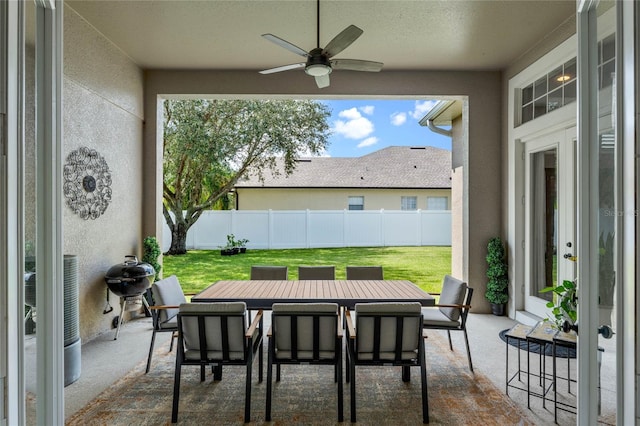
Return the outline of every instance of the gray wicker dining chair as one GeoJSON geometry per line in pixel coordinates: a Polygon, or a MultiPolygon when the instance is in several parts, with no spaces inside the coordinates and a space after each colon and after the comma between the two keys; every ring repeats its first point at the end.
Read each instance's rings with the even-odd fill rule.
{"type": "Polygon", "coordinates": [[[335,266],[298,266],[298,280],[335,280],[335,266]]]}
{"type": "Polygon", "coordinates": [[[342,346],[342,330],[338,305],[334,303],[275,303],[272,307],[272,325],[268,335],[268,359],[265,421],[271,421],[273,369],[275,364],[277,370],[276,381],[280,381],[280,366],[284,364],[305,365],[334,365],[334,379],[337,384],[337,403],[338,421],[343,422],[342,346]]]}
{"type": "Polygon", "coordinates": [[[256,265],[251,267],[250,276],[250,280],[288,280],[288,266],[262,266],[256,265]]]}
{"type": "Polygon", "coordinates": [[[468,314],[471,307],[471,301],[473,293],[473,288],[469,287],[466,282],[460,280],[449,275],[445,275],[441,292],[431,294],[439,297],[438,302],[434,307],[426,307],[422,309],[425,329],[446,330],[448,337],[450,348],[453,352],[453,347],[451,337],[451,331],[463,331],[467,354],[469,369],[473,373],[473,367],[466,326],[468,314]]]}
{"type": "MultiPolygon", "coordinates": [[[[346,314],[346,323],[347,341],[346,380],[350,382],[351,416],[351,422],[356,422],[356,401],[357,397],[356,386],[356,366],[402,366],[402,380],[406,382],[410,381],[410,367],[420,367],[423,423],[429,423],[427,379],[424,340],[422,325],[421,304],[417,302],[399,303],[386,303],[360,303],[355,305],[355,325],[348,310],[346,314]]],[[[402,419],[393,419],[398,423],[402,419]]]]}
{"type": "Polygon", "coordinates": [[[172,336],[169,351],[172,351],[175,338],[177,338],[177,333],[178,329],[177,322],[177,315],[179,311],[179,305],[187,301],[177,277],[172,275],[156,282],[150,288],[153,305],[149,307],[151,313],[153,325],[153,331],[150,344],[145,374],[149,373],[153,354],[156,334],[165,332],[172,333],[172,336]]]}
{"type": "Polygon", "coordinates": [[[262,382],[263,374],[263,352],[262,311],[257,313],[251,324],[247,327],[249,317],[244,302],[221,302],[217,303],[188,303],[180,305],[180,310],[177,317],[179,330],[174,383],[172,413],[172,423],[177,423],[180,391],[181,371],[183,365],[200,366],[200,380],[205,380],[205,367],[211,365],[214,369],[214,380],[221,380],[223,365],[246,365],[245,403],[244,418],[245,423],[250,422],[252,367],[256,353],[259,357],[259,381],[262,382]]]}
{"type": "Polygon", "coordinates": [[[346,280],[383,280],[383,266],[346,266],[346,280]]]}

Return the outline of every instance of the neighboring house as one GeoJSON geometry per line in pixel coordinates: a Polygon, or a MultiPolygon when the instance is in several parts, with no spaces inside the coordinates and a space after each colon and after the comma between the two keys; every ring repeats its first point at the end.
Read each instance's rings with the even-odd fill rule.
{"type": "Polygon", "coordinates": [[[357,210],[449,210],[451,203],[451,151],[428,146],[413,147],[405,146],[391,146],[364,156],[351,158],[309,157],[297,160],[296,168],[291,175],[266,173],[262,182],[254,175],[238,182],[235,187],[236,197],[236,210],[300,210],[304,209],[319,210],[336,210],[340,209],[357,210]]]}

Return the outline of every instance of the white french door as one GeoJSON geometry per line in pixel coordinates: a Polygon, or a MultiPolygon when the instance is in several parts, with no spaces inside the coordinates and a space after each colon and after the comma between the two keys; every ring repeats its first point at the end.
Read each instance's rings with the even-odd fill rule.
{"type": "Polygon", "coordinates": [[[543,288],[557,285],[565,280],[574,280],[576,276],[576,195],[575,191],[576,179],[576,128],[567,129],[525,140],[525,299],[525,310],[545,319],[550,312],[545,304],[552,299],[552,293],[539,293],[543,288]]]}

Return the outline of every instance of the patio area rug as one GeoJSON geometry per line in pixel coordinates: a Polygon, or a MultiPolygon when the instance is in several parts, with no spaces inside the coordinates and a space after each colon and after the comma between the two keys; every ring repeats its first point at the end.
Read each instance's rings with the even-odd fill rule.
{"type": "MultiPolygon", "coordinates": [[[[464,350],[450,352],[444,336],[432,332],[426,342],[430,425],[533,425],[531,418],[483,375],[469,372],[464,350]]],[[[171,414],[175,352],[167,353],[168,347],[161,347],[156,352],[152,369],[148,375],[143,374],[144,368],[140,365],[67,420],[66,425],[170,425],[171,414]]],[[[265,374],[263,383],[258,382],[257,359],[254,365],[252,399],[251,424],[296,425],[331,425],[337,423],[337,388],[333,380],[333,368],[329,366],[283,366],[281,382],[274,382],[272,414],[272,422],[265,422],[266,358],[265,354],[265,374]]],[[[411,383],[402,383],[400,367],[356,367],[358,424],[369,425],[422,425],[419,368],[412,368],[411,383]]],[[[213,382],[210,370],[204,383],[199,381],[199,368],[187,366],[183,368],[178,425],[234,425],[243,423],[244,403],[245,367],[225,366],[222,381],[213,382]]],[[[349,423],[350,417],[349,383],[344,385],[344,411],[345,423],[349,423]]]]}

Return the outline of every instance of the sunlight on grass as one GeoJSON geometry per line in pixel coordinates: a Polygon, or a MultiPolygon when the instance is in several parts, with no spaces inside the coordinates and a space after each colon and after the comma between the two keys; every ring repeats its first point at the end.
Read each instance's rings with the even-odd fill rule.
{"type": "Polygon", "coordinates": [[[451,247],[423,246],[425,247],[366,247],[266,250],[248,250],[247,253],[231,256],[221,256],[219,250],[193,250],[182,256],[163,256],[163,273],[165,277],[175,274],[178,278],[185,293],[197,293],[216,281],[232,279],[249,279],[250,267],[254,265],[277,265],[288,266],[290,279],[298,279],[297,269],[298,265],[336,265],[336,279],[344,279],[346,265],[383,265],[385,279],[395,279],[410,280],[427,292],[438,292],[441,287],[443,276],[451,272],[451,247]]]}

